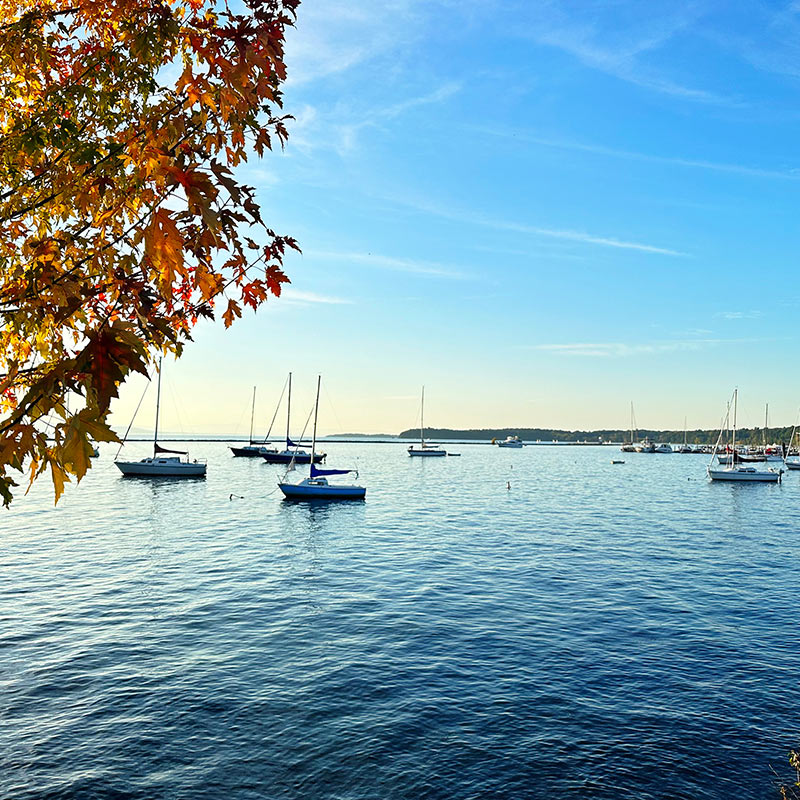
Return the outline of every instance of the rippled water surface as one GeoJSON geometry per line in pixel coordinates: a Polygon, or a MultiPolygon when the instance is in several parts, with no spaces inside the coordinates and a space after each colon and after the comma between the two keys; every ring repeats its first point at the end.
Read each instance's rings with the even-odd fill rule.
{"type": "Polygon", "coordinates": [[[781,486],[708,484],[703,456],[623,454],[626,464],[611,466],[616,448],[539,446],[517,451],[474,445],[454,445],[461,458],[411,460],[399,444],[329,444],[329,466],[358,465],[368,490],[366,503],[289,504],[275,492],[277,468],[256,460],[231,458],[222,444],[193,444],[194,454],[210,459],[206,481],[121,479],[106,448],[92,473],[53,509],[51,488],[42,482],[0,517],[0,798],[338,798],[578,798],[775,798],[774,769],[786,776],[786,751],[800,742],[800,643],[798,637],[800,474],[788,474],[781,486]]]}

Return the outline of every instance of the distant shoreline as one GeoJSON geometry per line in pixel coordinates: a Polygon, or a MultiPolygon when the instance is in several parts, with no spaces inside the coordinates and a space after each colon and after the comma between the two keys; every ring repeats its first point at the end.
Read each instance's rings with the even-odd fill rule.
{"type": "MultiPolygon", "coordinates": [[[[323,437],[317,440],[318,444],[335,444],[342,443],[359,444],[363,443],[372,444],[411,444],[419,442],[419,438],[371,438],[368,434],[357,438],[323,437]]],[[[247,438],[237,437],[195,437],[189,438],[164,435],[159,437],[159,442],[214,443],[234,443],[239,444],[248,442],[247,438]]],[[[619,446],[624,442],[576,441],[523,441],[526,446],[566,445],[587,446],[619,446]]],[[[425,441],[429,443],[446,443],[490,445],[496,444],[488,439],[441,439],[426,436],[425,441]]],[[[152,437],[130,437],[125,442],[134,443],[153,442],[152,437]]],[[[303,440],[297,439],[295,443],[307,447],[311,446],[311,440],[303,440]]]]}
{"type": "MultiPolygon", "coordinates": [[[[531,428],[477,429],[448,429],[426,428],[425,435],[426,441],[438,443],[479,444],[489,445],[503,440],[510,436],[519,436],[526,446],[535,445],[601,445],[618,446],[632,440],[630,431],[619,430],[573,431],[531,428]]],[[[713,445],[718,439],[720,430],[640,430],[634,431],[633,442],[647,439],[656,443],[680,444],[685,440],[690,445],[713,445]]],[[[385,434],[336,434],[319,438],[318,442],[328,445],[334,443],[407,444],[419,441],[419,430],[409,429],[397,435],[385,434]]],[[[158,437],[163,441],[246,443],[247,439],[240,435],[189,435],[165,432],[158,437]]],[[[737,439],[742,445],[759,446],[764,443],[764,433],[762,428],[746,428],[737,430],[737,439]]],[[[767,444],[788,443],[792,435],[792,427],[771,427],[767,434],[767,444]]],[[[143,442],[152,441],[152,435],[139,434],[128,438],[127,442],[143,442]]],[[[302,440],[303,446],[311,446],[310,437],[302,440]]],[[[276,437],[272,443],[282,444],[282,437],[276,437]]]]}

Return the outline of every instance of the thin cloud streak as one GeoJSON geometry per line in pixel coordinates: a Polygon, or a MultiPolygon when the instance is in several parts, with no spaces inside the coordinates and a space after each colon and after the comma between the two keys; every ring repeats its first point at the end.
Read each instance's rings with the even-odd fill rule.
{"type": "Polygon", "coordinates": [[[572,141],[543,138],[521,132],[482,128],[477,128],[478,132],[500,138],[513,139],[550,148],[578,152],[583,152],[623,159],[700,169],[741,175],[749,177],[790,180],[800,180],[800,173],[793,170],[784,171],[708,161],[700,159],[692,159],[621,150],[600,145],[572,141]]]}
{"type": "Polygon", "coordinates": [[[761,339],[739,339],[705,338],[635,344],[611,342],[557,343],[525,346],[524,349],[541,351],[569,357],[620,358],[676,352],[698,351],[723,345],[750,343],[765,341],[761,339]]]}
{"type": "Polygon", "coordinates": [[[677,6],[675,12],[659,18],[655,13],[642,24],[637,20],[628,25],[614,17],[614,27],[604,29],[585,15],[572,14],[565,8],[566,4],[550,0],[539,5],[533,24],[522,30],[521,35],[541,45],[558,49],[572,56],[588,67],[649,90],[690,101],[720,106],[740,108],[745,105],[738,101],[703,89],[687,86],[649,70],[643,62],[642,56],[661,48],[676,35],[690,28],[703,14],[702,4],[696,4],[695,9],[677,6]]]}
{"type": "Polygon", "coordinates": [[[761,311],[755,310],[749,311],[726,311],[718,312],[714,315],[716,317],[728,320],[753,319],[758,319],[763,316],[761,311]]]}
{"type": "Polygon", "coordinates": [[[389,106],[374,108],[368,111],[354,109],[338,104],[325,111],[305,103],[295,115],[295,121],[292,126],[289,147],[308,153],[321,149],[331,149],[343,157],[353,152],[358,144],[358,133],[369,128],[379,129],[383,123],[397,118],[418,107],[442,103],[461,90],[461,84],[450,80],[428,94],[413,96],[389,106]]]}
{"type": "Polygon", "coordinates": [[[352,305],[353,301],[348,299],[314,293],[288,287],[283,289],[280,298],[284,303],[299,305],[319,304],[328,305],[352,305]]]}
{"type": "Polygon", "coordinates": [[[687,253],[672,249],[608,236],[601,236],[575,230],[546,228],[512,221],[504,221],[473,214],[445,209],[429,203],[418,203],[395,198],[385,198],[400,205],[456,222],[499,230],[544,237],[580,243],[674,257],[688,257],[687,253]]]}
{"type": "Polygon", "coordinates": [[[361,264],[384,270],[409,273],[462,281],[477,280],[479,276],[452,269],[447,266],[432,262],[404,259],[369,253],[321,251],[306,251],[306,257],[310,259],[320,259],[361,264]]]}

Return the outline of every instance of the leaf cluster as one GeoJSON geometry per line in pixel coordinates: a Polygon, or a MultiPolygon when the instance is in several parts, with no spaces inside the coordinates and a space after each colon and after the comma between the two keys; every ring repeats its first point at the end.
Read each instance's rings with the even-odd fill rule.
{"type": "Polygon", "coordinates": [[[277,234],[263,221],[253,188],[239,183],[234,170],[254,152],[261,155],[288,137],[280,87],[285,78],[284,35],[294,21],[299,0],[247,0],[240,8],[209,0],[4,0],[0,5],[0,390],[0,494],[7,505],[17,484],[10,471],[26,470],[32,480],[49,467],[58,497],[70,475],[79,480],[89,466],[90,440],[117,440],[106,422],[110,404],[130,372],[147,373],[158,353],[180,353],[198,319],[212,318],[220,305],[226,327],[248,306],[255,309],[289,280],[281,269],[286,250],[297,247],[295,240],[277,234]],[[80,398],[69,412],[66,397],[80,398]]]}

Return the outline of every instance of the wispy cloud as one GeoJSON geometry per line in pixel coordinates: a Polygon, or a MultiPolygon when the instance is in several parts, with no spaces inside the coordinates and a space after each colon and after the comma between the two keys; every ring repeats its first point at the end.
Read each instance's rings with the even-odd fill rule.
{"type": "Polygon", "coordinates": [[[308,250],[305,254],[308,259],[320,259],[359,264],[384,270],[408,273],[455,280],[475,280],[478,276],[436,262],[392,257],[378,254],[358,252],[339,252],[315,250],[308,250]]]}
{"type": "Polygon", "coordinates": [[[573,357],[612,358],[620,358],[685,351],[696,351],[719,346],[754,342],[760,340],[750,339],[696,338],[694,339],[676,340],[635,344],[619,342],[593,342],[541,344],[525,346],[524,349],[549,352],[557,355],[573,357]]]}
{"type": "Polygon", "coordinates": [[[502,220],[482,215],[444,207],[425,201],[413,201],[396,198],[386,198],[400,205],[456,222],[499,230],[572,242],[674,257],[684,257],[689,254],[674,249],[648,244],[614,236],[592,234],[584,231],[533,225],[510,220],[502,220]]]}
{"type": "Polygon", "coordinates": [[[447,81],[432,91],[418,96],[410,96],[393,104],[365,109],[338,104],[325,109],[305,104],[301,106],[291,127],[290,146],[308,153],[318,149],[332,149],[341,156],[348,155],[356,149],[359,134],[369,128],[380,129],[383,124],[419,107],[442,103],[460,91],[461,83],[453,81],[447,81]]]}
{"type": "Polygon", "coordinates": [[[571,230],[546,228],[513,222],[491,221],[486,220],[484,224],[499,229],[540,236],[608,247],[671,256],[685,256],[686,254],[672,249],[611,237],[594,235],[584,232],[571,230]]]}
{"type": "Polygon", "coordinates": [[[675,156],[665,156],[618,149],[590,143],[577,142],[572,140],[547,138],[529,134],[523,131],[481,127],[477,129],[484,134],[549,148],[575,152],[582,152],[615,158],[691,168],[742,175],[748,177],[790,180],[800,180],[800,171],[796,169],[779,170],[743,165],[715,162],[702,159],[694,159],[675,156]]]}
{"type": "Polygon", "coordinates": [[[298,290],[292,287],[285,287],[281,294],[280,300],[286,303],[297,305],[324,304],[325,305],[347,305],[354,304],[352,300],[342,298],[333,296],[322,295],[317,293],[298,290]]]}
{"type": "Polygon", "coordinates": [[[762,312],[757,310],[752,310],[748,311],[723,311],[715,313],[715,317],[729,320],[752,319],[758,319],[763,316],[762,312]]]}
{"type": "Polygon", "coordinates": [[[703,2],[672,4],[663,9],[648,7],[648,14],[642,14],[639,4],[610,3],[604,20],[600,4],[593,11],[576,9],[561,0],[543,0],[531,11],[529,24],[516,28],[517,33],[542,45],[556,48],[576,58],[586,66],[647,89],[689,101],[728,106],[742,106],[739,101],[702,88],[686,85],[648,66],[645,56],[663,47],[670,39],[690,28],[706,11],[703,2]]]}

